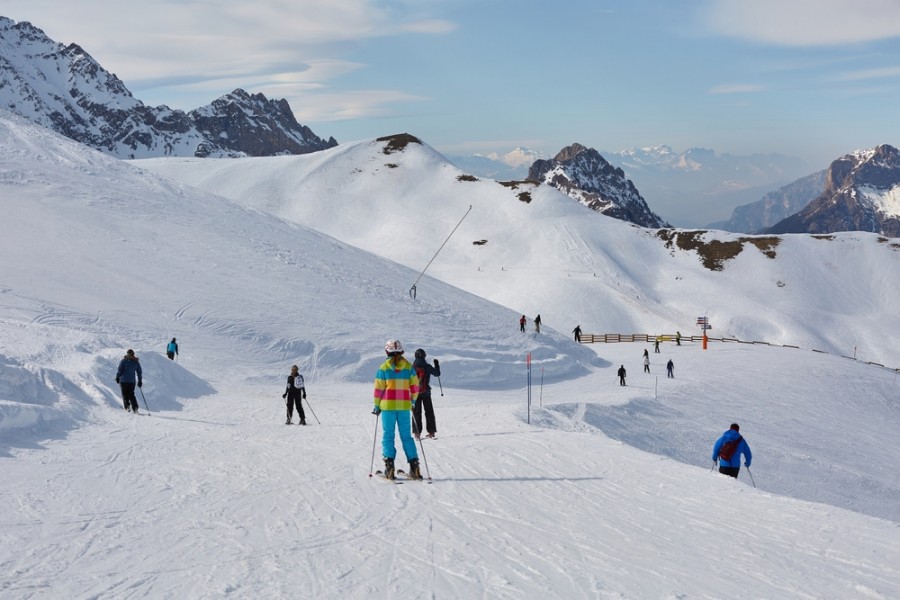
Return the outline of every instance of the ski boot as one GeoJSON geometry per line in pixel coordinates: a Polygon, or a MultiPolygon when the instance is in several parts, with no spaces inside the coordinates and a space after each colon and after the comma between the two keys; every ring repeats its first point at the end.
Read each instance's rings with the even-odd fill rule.
{"type": "Polygon", "coordinates": [[[384,459],[385,466],[384,473],[385,478],[392,480],[396,478],[395,472],[394,459],[386,457],[384,459]]]}
{"type": "Polygon", "coordinates": [[[414,459],[409,462],[409,472],[408,477],[411,479],[422,480],[423,478],[420,472],[419,461],[418,459],[414,459]]]}
{"type": "Polygon", "coordinates": [[[285,424],[288,425],[292,424],[292,420],[289,418],[287,419],[285,424]]]}

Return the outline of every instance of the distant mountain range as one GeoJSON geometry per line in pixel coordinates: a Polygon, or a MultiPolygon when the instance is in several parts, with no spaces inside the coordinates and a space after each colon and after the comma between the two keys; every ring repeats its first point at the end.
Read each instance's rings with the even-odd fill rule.
{"type": "Polygon", "coordinates": [[[118,77],[108,72],[77,44],[63,45],[54,41],[28,22],[18,23],[0,16],[0,106],[77,141],[118,158],[135,158],[165,156],[204,156],[227,157],[307,153],[338,145],[332,137],[325,141],[297,122],[286,100],[270,100],[261,94],[251,94],[239,89],[217,99],[210,104],[188,112],[172,109],[166,106],[150,107],[135,98],[118,77]]]}
{"type": "Polygon", "coordinates": [[[804,208],[824,191],[826,174],[824,170],[799,179],[785,186],[764,195],[761,200],[738,206],[734,209],[730,220],[710,224],[711,228],[744,233],[755,233],[773,226],[804,208]]]}
{"type": "MultiPolygon", "coordinates": [[[[573,143],[550,160],[537,151],[520,147],[504,155],[449,158],[456,166],[472,174],[499,180],[530,180],[554,187],[598,212],[648,228],[669,227],[660,214],[677,212],[681,227],[702,223],[735,232],[818,233],[858,230],[900,237],[900,160],[896,148],[886,145],[840,157],[827,170],[809,174],[803,161],[777,154],[734,156],[696,147],[678,154],[665,145],[607,153],[573,143]],[[730,219],[715,221],[715,217],[733,209],[730,219]]],[[[231,157],[309,153],[337,146],[335,138],[323,139],[296,121],[288,102],[237,89],[200,108],[185,112],[164,106],[150,107],[133,97],[122,81],[105,69],[77,44],[61,45],[32,25],[0,17],[0,107],[105,153],[124,159],[172,156],[231,157]]]]}
{"type": "MultiPolygon", "coordinates": [[[[598,151],[612,166],[620,168],[654,211],[680,226],[689,227],[707,226],[713,222],[723,223],[735,206],[752,202],[775,189],[809,173],[810,169],[802,160],[778,154],[739,156],[716,153],[713,149],[691,148],[683,152],[675,152],[668,144],[643,148],[633,148],[617,152],[598,151]]],[[[522,160],[530,158],[534,161],[547,158],[535,150],[518,148],[505,155],[448,156],[449,160],[457,167],[478,176],[499,179],[521,179],[526,177],[530,164],[522,160]]]]}
{"type": "Polygon", "coordinates": [[[538,160],[548,158],[545,153],[528,148],[518,147],[503,155],[492,153],[485,155],[474,155],[466,156],[446,155],[447,160],[459,169],[480,177],[508,181],[525,179],[532,164],[538,160]]]}

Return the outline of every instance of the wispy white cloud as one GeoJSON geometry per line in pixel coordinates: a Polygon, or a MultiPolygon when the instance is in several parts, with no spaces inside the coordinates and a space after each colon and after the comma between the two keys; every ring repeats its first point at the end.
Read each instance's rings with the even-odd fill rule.
{"type": "Polygon", "coordinates": [[[340,121],[356,119],[389,117],[398,115],[397,105],[413,102],[422,102],[430,99],[422,96],[418,96],[395,90],[360,90],[342,93],[309,93],[291,94],[289,89],[282,87],[274,87],[261,86],[262,93],[272,92],[279,97],[284,97],[288,100],[297,119],[301,122],[319,122],[340,121]]]}
{"type": "Polygon", "coordinates": [[[849,44],[900,37],[900,3],[896,0],[709,0],[705,7],[703,19],[711,29],[722,35],[782,46],[824,46],[849,44]]]}
{"type": "Polygon", "coordinates": [[[866,69],[844,73],[836,78],[840,81],[858,81],[878,79],[900,78],[900,65],[893,67],[889,67],[866,69]]]}
{"type": "MultiPolygon", "coordinates": [[[[29,20],[61,44],[78,43],[107,69],[117,74],[131,90],[146,90],[174,82],[183,91],[209,90],[224,94],[237,86],[260,91],[252,82],[260,83],[267,89],[281,89],[288,98],[309,90],[327,88],[336,79],[366,65],[342,60],[341,56],[362,40],[380,37],[414,34],[437,35],[454,31],[454,22],[433,18],[421,2],[368,0],[156,0],[152,2],[123,2],[119,0],[89,0],[61,3],[56,0],[0,0],[0,13],[16,20],[29,20]]],[[[391,92],[376,93],[358,92],[336,106],[336,113],[377,111],[389,97],[401,97],[391,92]],[[362,96],[375,102],[369,109],[362,108],[362,96]]]]}
{"type": "Polygon", "coordinates": [[[730,94],[753,93],[763,92],[766,88],[764,86],[756,84],[730,84],[728,85],[721,85],[710,88],[709,93],[714,94],[730,94]]]}

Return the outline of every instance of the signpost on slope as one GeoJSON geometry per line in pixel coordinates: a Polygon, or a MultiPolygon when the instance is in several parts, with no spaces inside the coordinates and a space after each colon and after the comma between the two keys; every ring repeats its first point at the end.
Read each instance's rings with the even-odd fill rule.
{"type": "Polygon", "coordinates": [[[708,340],[707,331],[712,328],[708,321],[708,317],[704,316],[698,316],[697,319],[697,325],[701,328],[702,336],[702,348],[706,351],[708,344],[708,340]]]}

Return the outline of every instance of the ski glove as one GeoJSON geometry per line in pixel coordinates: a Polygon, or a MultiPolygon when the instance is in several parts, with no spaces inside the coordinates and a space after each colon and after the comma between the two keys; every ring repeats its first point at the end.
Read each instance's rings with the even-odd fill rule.
{"type": "Polygon", "coordinates": [[[411,404],[411,410],[415,411],[416,403],[415,401],[412,401],[411,404]]]}
{"type": "Polygon", "coordinates": [[[433,364],[436,369],[439,368],[439,363],[438,359],[434,359],[433,362],[433,364]]]}
{"type": "Polygon", "coordinates": [[[306,399],[307,397],[305,390],[304,389],[302,396],[303,399],[306,399]]]}
{"type": "Polygon", "coordinates": [[[287,392],[286,392],[281,396],[284,398],[286,398],[287,394],[287,392]]]}
{"type": "Polygon", "coordinates": [[[139,389],[140,388],[142,387],[142,381],[139,381],[137,385],[139,389]]]}
{"type": "Polygon", "coordinates": [[[120,378],[117,376],[115,380],[116,384],[120,384],[120,378]]]}
{"type": "Polygon", "coordinates": [[[381,410],[379,406],[375,406],[372,412],[372,414],[377,415],[379,415],[381,411],[381,410]]]}

